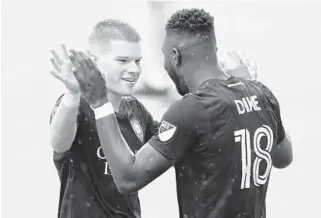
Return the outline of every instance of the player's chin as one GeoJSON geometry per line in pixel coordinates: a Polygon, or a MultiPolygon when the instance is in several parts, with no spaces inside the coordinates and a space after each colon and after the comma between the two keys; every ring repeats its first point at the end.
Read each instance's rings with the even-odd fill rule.
{"type": "Polygon", "coordinates": [[[135,84],[131,85],[127,85],[123,86],[118,90],[120,95],[127,96],[129,96],[133,94],[134,90],[134,88],[135,84]]]}

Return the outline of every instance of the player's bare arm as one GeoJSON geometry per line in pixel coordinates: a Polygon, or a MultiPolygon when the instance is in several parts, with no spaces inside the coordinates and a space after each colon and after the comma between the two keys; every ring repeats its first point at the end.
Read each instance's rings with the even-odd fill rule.
{"type": "Polygon", "coordinates": [[[271,91],[271,90],[262,84],[264,93],[267,98],[275,116],[275,120],[277,124],[277,135],[278,137],[275,145],[271,152],[272,164],[275,168],[285,168],[291,164],[293,160],[292,143],[292,142],[290,138],[289,133],[286,132],[282,121],[279,103],[277,99],[271,91]]]}
{"type": "MultiPolygon", "coordinates": [[[[112,111],[110,115],[97,119],[97,114],[95,110],[96,118],[96,124],[100,142],[113,174],[113,178],[120,192],[123,193],[135,192],[149,183],[173,165],[174,161],[165,157],[147,143],[142,147],[136,155],[131,150],[124,139],[121,133],[116,119],[112,111]]],[[[70,58],[75,68],[74,74],[79,84],[80,90],[86,101],[90,104],[93,109],[98,108],[108,102],[107,95],[107,91],[103,77],[89,58],[84,55],[84,53],[71,50],[72,54],[70,58]]]]}
{"type": "Polygon", "coordinates": [[[292,143],[288,133],[287,133],[282,141],[276,145],[271,155],[273,166],[280,169],[288,167],[292,162],[293,160],[292,143]]]}
{"type": "Polygon", "coordinates": [[[49,129],[50,141],[51,145],[55,152],[61,153],[69,150],[71,146],[76,134],[77,124],[77,117],[80,99],[80,94],[77,81],[75,79],[72,72],[72,65],[69,59],[68,52],[65,45],[61,45],[62,47],[62,56],[59,56],[55,50],[50,50],[53,56],[50,60],[54,68],[55,69],[49,72],[57,79],[63,83],[65,87],[65,92],[62,98],[60,103],[54,109],[49,129]]]}

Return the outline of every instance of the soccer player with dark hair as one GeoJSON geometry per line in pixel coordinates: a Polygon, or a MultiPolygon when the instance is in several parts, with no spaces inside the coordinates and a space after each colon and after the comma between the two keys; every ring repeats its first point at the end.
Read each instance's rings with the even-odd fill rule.
{"type": "Polygon", "coordinates": [[[217,53],[217,43],[214,30],[213,17],[202,9],[184,9],[173,14],[166,26],[166,35],[163,47],[166,71],[175,84],[179,93],[185,97],[172,105],[164,115],[158,132],[135,154],[131,150],[120,131],[108,98],[105,85],[99,71],[90,60],[73,51],[71,59],[76,68],[74,74],[80,86],[81,91],[87,101],[95,108],[96,124],[100,141],[112,170],[115,183],[121,193],[130,193],[138,191],[174,165],[176,170],[177,190],[180,218],[234,218],[238,217],[257,218],[266,217],[265,200],[272,166],[279,168],[287,167],[292,161],[292,144],[283,127],[281,119],[278,101],[269,89],[262,83],[241,78],[230,76],[223,71],[218,62],[217,53]]]}
{"type": "MultiPolygon", "coordinates": [[[[54,58],[50,59],[56,70],[51,72],[56,78],[63,82],[66,88],[65,94],[59,98],[55,106],[50,119],[50,141],[54,151],[54,161],[61,182],[58,215],[59,218],[91,218],[141,218],[140,202],[137,193],[129,194],[120,194],[113,180],[111,171],[101,146],[96,128],[94,111],[81,95],[78,84],[72,73],[72,67],[66,47],[63,44],[63,55],[59,56],[56,51],[52,51],[54,58]]],[[[127,24],[115,19],[107,19],[96,24],[88,40],[88,46],[91,58],[103,74],[108,88],[108,98],[116,113],[116,119],[121,132],[130,146],[131,153],[137,151],[146,143],[157,130],[158,124],[138,100],[131,96],[134,87],[140,75],[140,62],[141,58],[140,37],[134,28],[127,24]]]]}

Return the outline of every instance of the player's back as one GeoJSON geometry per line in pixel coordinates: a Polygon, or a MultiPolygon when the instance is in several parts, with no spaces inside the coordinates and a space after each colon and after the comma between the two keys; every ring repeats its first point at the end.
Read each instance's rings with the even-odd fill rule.
{"type": "Polygon", "coordinates": [[[210,80],[205,82],[195,94],[188,96],[186,100],[200,102],[203,106],[203,111],[197,112],[193,119],[198,119],[197,113],[200,113],[203,120],[201,125],[195,127],[199,133],[196,142],[176,165],[177,186],[181,217],[214,218],[225,218],[246,217],[250,218],[265,217],[265,200],[272,163],[270,153],[276,142],[277,134],[277,125],[276,118],[271,105],[269,90],[259,82],[249,81],[233,77],[225,81],[221,80],[210,80]],[[206,119],[203,118],[206,113],[206,119]]]}

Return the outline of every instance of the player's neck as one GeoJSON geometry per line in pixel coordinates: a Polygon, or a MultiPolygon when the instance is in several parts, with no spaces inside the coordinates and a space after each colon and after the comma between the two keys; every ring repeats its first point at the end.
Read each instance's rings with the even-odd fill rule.
{"type": "Polygon", "coordinates": [[[108,97],[109,103],[110,101],[116,113],[117,112],[119,111],[119,107],[122,99],[122,96],[116,93],[112,92],[108,92],[108,97]]]}
{"type": "Polygon", "coordinates": [[[198,65],[202,67],[200,68],[195,70],[195,72],[191,74],[190,78],[187,78],[187,82],[188,88],[191,93],[195,93],[198,90],[202,83],[203,83],[208,80],[212,79],[227,80],[230,76],[225,73],[219,65],[205,64],[201,64],[203,65],[198,65]]]}

